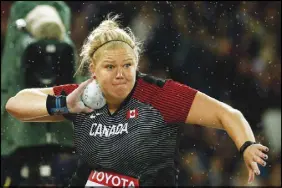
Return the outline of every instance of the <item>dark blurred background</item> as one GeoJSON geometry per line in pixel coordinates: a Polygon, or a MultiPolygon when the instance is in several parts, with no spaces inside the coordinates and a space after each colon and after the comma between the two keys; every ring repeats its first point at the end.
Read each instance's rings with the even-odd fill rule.
{"type": "MultiPolygon", "coordinates": [[[[86,37],[105,17],[107,13],[112,12],[122,14],[122,25],[125,27],[129,26],[138,38],[144,41],[145,50],[139,63],[140,71],[164,78],[170,78],[197,89],[240,110],[249,122],[257,140],[270,148],[268,163],[266,167],[260,168],[261,172],[252,185],[265,186],[281,186],[281,1],[194,1],[186,2],[154,1],[137,2],[123,1],[98,1],[94,2],[82,1],[67,2],[71,10],[71,31],[70,36],[79,52],[86,37]]],[[[180,179],[180,185],[195,186],[200,185],[205,186],[226,185],[235,186],[246,185],[248,177],[247,169],[236,148],[234,143],[224,131],[202,127],[195,125],[184,125],[179,151],[182,167],[180,179]]],[[[52,183],[58,185],[64,185],[73,171],[76,159],[75,154],[67,153],[54,155],[52,173],[52,183]]],[[[9,12],[13,2],[1,1],[1,56],[3,50],[9,12]]],[[[24,168],[20,168],[21,176],[13,179],[12,175],[7,176],[10,161],[5,161],[5,165],[1,165],[1,185],[6,184],[10,181],[23,181],[24,168]]]]}

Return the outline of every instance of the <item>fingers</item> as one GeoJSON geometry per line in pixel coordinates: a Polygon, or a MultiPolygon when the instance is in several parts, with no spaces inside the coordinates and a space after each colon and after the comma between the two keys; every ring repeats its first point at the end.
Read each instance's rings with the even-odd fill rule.
{"type": "Polygon", "coordinates": [[[256,155],[265,160],[269,159],[268,158],[268,155],[267,155],[260,151],[258,151],[257,150],[256,155]]]}
{"type": "Polygon", "coordinates": [[[255,174],[258,175],[260,175],[260,171],[258,167],[258,163],[259,164],[263,166],[267,166],[266,165],[265,159],[266,161],[268,158],[268,156],[264,153],[269,151],[269,148],[260,144],[256,144],[248,151],[248,155],[246,155],[248,170],[249,168],[249,176],[248,183],[250,183],[254,180],[255,176],[255,174]]]}
{"type": "Polygon", "coordinates": [[[81,83],[78,88],[75,89],[77,90],[73,91],[77,93],[75,94],[79,94],[78,95],[83,93],[84,90],[88,84],[92,82],[94,78],[93,77],[81,83]]]}
{"type": "Polygon", "coordinates": [[[256,144],[258,145],[258,149],[264,152],[268,152],[269,150],[269,148],[260,144],[256,144]]]}
{"type": "Polygon", "coordinates": [[[267,166],[266,165],[265,159],[266,160],[268,159],[268,155],[267,155],[264,153],[262,152],[266,152],[270,150],[267,147],[260,144],[258,144],[256,148],[257,148],[256,153],[255,151],[254,161],[258,163],[263,166],[267,166]]]}
{"type": "Polygon", "coordinates": [[[260,151],[258,151],[257,154],[259,156],[263,159],[267,160],[268,158],[268,156],[260,151]]]}
{"type": "Polygon", "coordinates": [[[248,183],[252,183],[254,180],[254,171],[251,169],[249,169],[249,176],[248,183]]]}
{"type": "Polygon", "coordinates": [[[256,154],[253,158],[253,162],[254,161],[258,163],[263,166],[267,165],[265,164],[267,163],[258,156],[256,154]]]}
{"type": "Polygon", "coordinates": [[[260,171],[256,162],[251,162],[250,167],[251,165],[251,168],[256,175],[260,175],[260,171]]]}

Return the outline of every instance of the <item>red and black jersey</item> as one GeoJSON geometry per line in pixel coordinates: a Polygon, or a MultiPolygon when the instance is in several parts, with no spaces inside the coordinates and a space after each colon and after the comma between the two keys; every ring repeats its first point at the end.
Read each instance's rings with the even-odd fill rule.
{"type": "MultiPolygon", "coordinates": [[[[119,173],[128,176],[137,178],[140,182],[140,186],[151,185],[175,185],[176,177],[175,155],[178,148],[178,139],[179,127],[178,123],[184,123],[189,112],[197,90],[171,80],[163,80],[147,75],[138,72],[136,82],[134,88],[114,114],[110,114],[107,105],[98,110],[88,114],[83,113],[66,115],[65,117],[73,122],[74,128],[74,142],[75,148],[80,158],[80,164],[74,178],[80,181],[83,187],[91,170],[104,170],[119,173]]],[[[57,86],[53,88],[56,95],[66,94],[67,95],[77,88],[77,84],[57,86]]]]}

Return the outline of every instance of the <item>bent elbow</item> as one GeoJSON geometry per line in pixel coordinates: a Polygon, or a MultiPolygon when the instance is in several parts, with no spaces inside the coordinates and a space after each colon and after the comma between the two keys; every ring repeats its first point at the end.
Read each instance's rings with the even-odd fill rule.
{"type": "Polygon", "coordinates": [[[224,103],[222,103],[221,108],[219,115],[219,116],[223,117],[221,116],[225,117],[223,116],[230,116],[230,115],[232,116],[237,115],[241,116],[242,115],[241,111],[240,111],[237,109],[236,109],[229,105],[224,103]]]}
{"type": "Polygon", "coordinates": [[[231,115],[236,116],[242,116],[244,115],[240,112],[242,111],[237,110],[239,109],[232,108],[228,110],[231,115]]]}
{"type": "Polygon", "coordinates": [[[10,114],[12,114],[14,111],[15,110],[14,107],[13,103],[14,97],[11,97],[7,102],[5,106],[6,111],[10,114]]]}
{"type": "Polygon", "coordinates": [[[236,109],[231,107],[226,107],[228,108],[224,108],[224,110],[220,113],[219,118],[222,125],[224,129],[226,129],[226,125],[228,126],[234,123],[230,123],[233,122],[235,118],[236,119],[244,117],[242,113],[240,113],[242,112],[236,109]]]}
{"type": "Polygon", "coordinates": [[[16,103],[15,98],[16,97],[11,97],[7,102],[5,106],[6,111],[12,116],[21,121],[20,115],[20,111],[18,107],[17,109],[17,104],[14,103],[16,103]]]}

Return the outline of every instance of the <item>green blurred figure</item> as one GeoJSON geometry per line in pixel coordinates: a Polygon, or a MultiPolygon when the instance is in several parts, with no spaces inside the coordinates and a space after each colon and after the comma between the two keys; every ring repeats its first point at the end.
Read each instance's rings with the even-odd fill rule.
{"type": "MultiPolygon", "coordinates": [[[[71,13],[69,8],[63,1],[16,1],[12,6],[7,29],[1,65],[2,70],[1,75],[1,159],[9,159],[4,161],[4,166],[1,165],[1,185],[5,184],[17,185],[10,176],[14,176],[12,172],[8,173],[8,179],[4,176],[6,168],[14,170],[19,175],[21,170],[8,167],[17,160],[20,169],[25,164],[25,158],[36,156],[34,160],[41,155],[45,155],[49,152],[62,151],[59,149],[68,148],[71,150],[72,146],[73,127],[71,123],[67,121],[60,123],[40,123],[20,122],[9,115],[5,110],[5,105],[9,97],[14,95],[20,90],[29,87],[48,87],[68,83],[74,83],[77,81],[73,77],[77,59],[75,47],[69,36],[70,32],[70,25],[71,13]],[[19,155],[16,153],[17,151],[28,151],[19,155]],[[47,153],[41,154],[41,150],[47,153]],[[48,146],[50,150],[46,149],[48,146]]],[[[29,176],[33,173],[30,171],[29,176]]],[[[34,165],[38,162],[34,161],[34,165]]]]}

